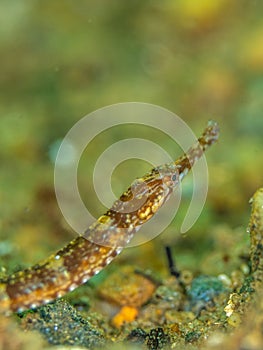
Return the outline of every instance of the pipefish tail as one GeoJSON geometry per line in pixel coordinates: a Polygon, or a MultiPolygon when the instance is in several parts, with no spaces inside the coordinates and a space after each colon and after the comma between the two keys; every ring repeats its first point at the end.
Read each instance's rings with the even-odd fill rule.
{"type": "Polygon", "coordinates": [[[73,290],[90,279],[94,275],[98,273],[114,259],[128,243],[143,224],[147,222],[162,206],[168,199],[172,191],[176,188],[192,167],[202,156],[204,151],[210,146],[216,142],[219,136],[219,129],[217,123],[210,121],[201,136],[192,147],[177,160],[171,163],[162,165],[154,168],[141,178],[135,180],[129,188],[116,200],[111,208],[88,228],[84,234],[79,236],[70,242],[64,247],[41,262],[31,267],[8,276],[0,281],[0,311],[7,314],[11,312],[19,312],[42,305],[62,296],[66,293],[73,290]]]}

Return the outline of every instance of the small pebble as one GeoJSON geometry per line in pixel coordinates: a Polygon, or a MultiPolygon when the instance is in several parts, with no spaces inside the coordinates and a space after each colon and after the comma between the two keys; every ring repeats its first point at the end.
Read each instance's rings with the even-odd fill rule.
{"type": "Polygon", "coordinates": [[[140,273],[135,272],[134,267],[130,266],[124,266],[117,271],[111,274],[100,286],[98,291],[100,296],[104,299],[117,305],[123,306],[127,306],[140,307],[144,304],[150,299],[154,292],[157,286],[151,279],[147,277],[140,273]]]}
{"type": "Polygon", "coordinates": [[[187,292],[190,298],[193,303],[201,302],[205,302],[206,303],[213,300],[215,296],[216,296],[227,291],[227,289],[223,284],[221,280],[216,277],[210,276],[202,275],[193,279],[190,289],[187,292]]]}
{"type": "Polygon", "coordinates": [[[228,319],[228,324],[234,327],[238,327],[240,325],[241,321],[240,315],[237,313],[235,312],[234,311],[228,319]]]}
{"type": "Polygon", "coordinates": [[[159,327],[159,328],[152,329],[149,333],[147,337],[148,338],[147,343],[148,349],[152,350],[161,349],[166,345],[168,341],[167,336],[164,332],[162,328],[159,327]]]}

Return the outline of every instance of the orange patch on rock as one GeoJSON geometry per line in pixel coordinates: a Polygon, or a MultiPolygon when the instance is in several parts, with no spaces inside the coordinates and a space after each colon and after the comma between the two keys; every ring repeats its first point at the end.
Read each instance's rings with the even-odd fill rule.
{"type": "Polygon", "coordinates": [[[134,307],[128,306],[123,306],[119,312],[113,317],[111,322],[114,327],[119,328],[125,324],[125,323],[129,323],[135,320],[138,314],[138,309],[134,307]]]}

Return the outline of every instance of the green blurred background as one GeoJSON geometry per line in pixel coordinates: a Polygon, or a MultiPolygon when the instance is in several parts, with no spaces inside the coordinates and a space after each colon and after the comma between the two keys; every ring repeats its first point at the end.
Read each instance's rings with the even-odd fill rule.
{"type": "MultiPolygon", "coordinates": [[[[57,207],[53,189],[53,164],[50,158],[50,148],[83,116],[101,107],[118,102],[138,101],[156,104],[166,108],[182,117],[198,135],[210,118],[218,120],[221,130],[220,142],[207,154],[210,178],[210,188],[208,202],[196,229],[203,234],[218,222],[227,222],[231,227],[246,226],[249,215],[248,201],[256,188],[262,185],[263,107],[263,2],[254,0],[206,0],[122,1],[118,0],[82,1],[34,0],[18,1],[0,0],[0,60],[1,64],[0,85],[0,150],[1,169],[0,176],[0,220],[1,234],[0,255],[4,264],[12,269],[17,263],[28,264],[44,256],[52,249],[58,248],[72,236],[57,207]],[[12,263],[9,258],[15,255],[17,259],[12,263]]],[[[101,208],[92,189],[92,165],[101,150],[111,142],[134,134],[120,130],[103,135],[91,148],[89,159],[79,176],[86,199],[95,215],[101,213],[101,208]]],[[[119,194],[134,177],[142,175],[147,167],[143,164],[136,165],[130,162],[128,168],[120,167],[113,179],[119,194]]],[[[150,129],[137,131],[136,137],[141,136],[156,140],[172,153],[172,144],[150,129]]]]}

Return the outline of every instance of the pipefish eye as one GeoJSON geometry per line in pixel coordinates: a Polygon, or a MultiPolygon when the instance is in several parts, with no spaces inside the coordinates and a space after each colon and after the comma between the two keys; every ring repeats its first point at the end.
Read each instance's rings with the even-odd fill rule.
{"type": "Polygon", "coordinates": [[[176,174],[172,175],[172,179],[171,177],[172,181],[177,181],[178,179],[178,174],[176,174]]]}

